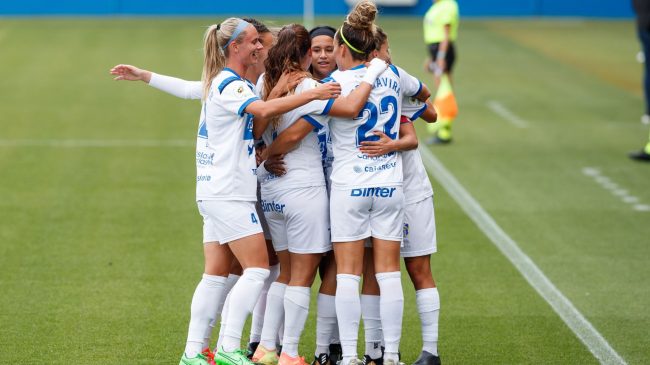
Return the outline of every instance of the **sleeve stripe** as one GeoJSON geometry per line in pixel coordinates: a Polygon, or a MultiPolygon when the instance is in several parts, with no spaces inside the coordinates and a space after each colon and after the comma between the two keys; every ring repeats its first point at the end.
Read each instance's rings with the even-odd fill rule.
{"type": "Polygon", "coordinates": [[[219,93],[222,93],[225,88],[231,83],[235,81],[240,80],[240,78],[233,76],[225,79],[218,87],[219,93]]]}
{"type": "Polygon", "coordinates": [[[331,100],[330,98],[326,105],[321,115],[327,115],[329,112],[333,104],[335,99],[333,97],[331,100]]]}
{"type": "Polygon", "coordinates": [[[411,120],[415,121],[416,120],[426,111],[427,107],[426,103],[423,107],[411,116],[411,120]]]}
{"type": "Polygon", "coordinates": [[[305,115],[301,117],[304,119],[316,128],[319,129],[323,128],[323,125],[318,122],[317,120],[312,117],[308,115],[305,115]]]}
{"type": "Polygon", "coordinates": [[[238,111],[238,115],[242,117],[244,113],[247,106],[253,102],[261,99],[258,98],[260,97],[254,96],[245,101],[240,107],[238,111]]]}

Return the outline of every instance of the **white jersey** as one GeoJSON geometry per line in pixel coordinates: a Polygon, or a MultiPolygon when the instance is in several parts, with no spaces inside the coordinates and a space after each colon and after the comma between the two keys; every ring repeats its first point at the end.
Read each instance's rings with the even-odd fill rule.
{"type": "MultiPolygon", "coordinates": [[[[332,188],[339,189],[351,187],[363,187],[397,185],[402,185],[402,175],[401,156],[397,153],[391,153],[377,157],[369,157],[358,150],[362,141],[379,139],[372,132],[376,130],[382,131],[392,138],[397,138],[399,130],[399,120],[402,97],[416,95],[420,90],[422,86],[418,80],[392,64],[388,69],[381,74],[375,82],[367,102],[358,117],[353,119],[333,118],[329,119],[329,128],[332,140],[334,158],[332,176],[332,188]]],[[[349,95],[361,82],[367,68],[363,64],[349,70],[343,71],[337,70],[328,78],[323,81],[335,81],[340,83],[342,87],[342,95],[349,95]]],[[[314,126],[321,127],[325,120],[316,118],[313,122],[314,126]]]]}
{"type": "Polygon", "coordinates": [[[328,124],[324,124],[322,128],[318,129],[318,137],[321,154],[322,164],[323,168],[328,189],[328,193],[331,186],[331,176],[334,157],[333,155],[331,133],[330,135],[328,124]]]}
{"type": "MultiPolygon", "coordinates": [[[[284,156],[284,162],[287,174],[280,176],[270,174],[261,182],[263,192],[275,191],[298,188],[320,186],[325,186],[325,179],[321,162],[322,157],[317,128],[302,139],[295,148],[284,156]]],[[[288,112],[282,115],[277,126],[269,125],[263,136],[264,142],[268,145],[282,132],[301,118],[309,119],[316,115],[323,115],[328,113],[335,99],[328,100],[315,100],[288,112]]],[[[319,84],[315,79],[305,78],[296,88],[294,93],[298,94],[317,87],[319,84]]],[[[259,84],[264,81],[261,76],[256,89],[260,89],[259,84]]]]}
{"type": "Polygon", "coordinates": [[[253,121],[253,116],[244,112],[245,108],[251,103],[259,99],[253,91],[254,86],[230,69],[225,67],[212,81],[207,98],[203,103],[197,141],[196,157],[197,173],[197,200],[227,200],[256,201],[256,168],[254,142],[252,129],[253,121]]]}
{"type": "MultiPolygon", "coordinates": [[[[402,151],[403,175],[404,179],[403,184],[403,188],[405,200],[405,204],[412,204],[423,200],[433,195],[433,190],[427,173],[418,150],[402,151]]],[[[427,106],[418,100],[411,97],[404,97],[403,101],[401,114],[414,121],[426,110],[427,106]]]]}

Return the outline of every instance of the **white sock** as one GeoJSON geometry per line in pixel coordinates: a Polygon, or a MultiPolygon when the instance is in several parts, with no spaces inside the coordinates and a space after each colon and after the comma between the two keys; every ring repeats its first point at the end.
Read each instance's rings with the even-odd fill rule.
{"type": "Polygon", "coordinates": [[[362,294],[360,299],[362,316],[364,325],[365,349],[365,354],[369,356],[373,359],[378,359],[382,357],[381,344],[383,337],[381,324],[380,307],[380,296],[376,295],[364,295],[362,294]]]}
{"type": "Polygon", "coordinates": [[[220,296],[220,300],[217,304],[216,315],[215,319],[211,320],[209,325],[204,336],[204,339],[202,347],[204,349],[210,347],[210,340],[213,330],[216,325],[217,318],[221,316],[223,319],[222,313],[226,299],[230,291],[240,276],[236,275],[230,274],[227,279],[225,283],[224,288],[223,295],[220,296]]]}
{"type": "Polygon", "coordinates": [[[279,263],[270,267],[270,275],[265,282],[253,312],[250,331],[249,343],[257,342],[259,343],[261,339],[261,335],[263,327],[266,305],[268,291],[272,283],[277,279],[279,272],[279,263]]]}
{"type": "Polygon", "coordinates": [[[222,345],[223,351],[230,352],[240,348],[242,332],[245,322],[255,305],[265,281],[269,274],[269,270],[261,268],[249,268],[244,270],[243,274],[234,286],[230,293],[229,306],[222,345]]]}
{"type": "Polygon", "coordinates": [[[310,287],[288,286],[285,293],[284,303],[285,311],[285,329],[283,339],[283,343],[282,352],[292,357],[298,356],[298,346],[303,329],[308,315],[310,302],[310,287]]]}
{"type": "Polygon", "coordinates": [[[335,301],[338,324],[343,355],[342,364],[347,365],[351,359],[357,359],[357,341],[361,312],[360,303],[359,288],[360,276],[345,274],[337,274],[337,285],[335,301]]]}
{"type": "Polygon", "coordinates": [[[438,350],[437,346],[438,340],[438,328],[440,304],[439,294],[437,288],[429,288],[416,291],[416,302],[421,322],[421,328],[423,344],[423,351],[426,351],[434,355],[438,356],[438,350]]]}
{"type": "Polygon", "coordinates": [[[239,275],[230,274],[226,283],[226,289],[228,292],[225,297],[224,303],[222,307],[220,322],[220,327],[219,331],[217,344],[215,348],[215,353],[220,348],[223,341],[223,336],[225,332],[226,321],[229,305],[228,305],[232,288],[236,283],[240,277],[239,275]]]}
{"type": "Polygon", "coordinates": [[[337,325],[336,317],[335,296],[328,295],[319,293],[317,297],[316,343],[315,356],[319,356],[322,353],[329,354],[329,346],[332,342],[333,333],[336,329],[337,325]]]}
{"type": "Polygon", "coordinates": [[[267,349],[275,349],[279,329],[284,320],[284,296],[287,285],[279,282],[273,282],[268,290],[265,315],[265,319],[262,331],[260,345],[267,349]]]}
{"type": "Polygon", "coordinates": [[[399,271],[391,272],[377,273],[376,276],[380,289],[380,306],[381,322],[384,336],[385,346],[384,361],[389,360],[394,360],[396,364],[399,361],[398,356],[399,347],[401,336],[404,299],[401,282],[401,275],[399,271]]]}
{"type": "Polygon", "coordinates": [[[191,308],[191,314],[185,351],[185,355],[190,358],[194,358],[202,351],[203,339],[210,322],[216,318],[216,305],[223,293],[226,277],[203,274],[202,279],[197,286],[192,299],[191,308]]]}

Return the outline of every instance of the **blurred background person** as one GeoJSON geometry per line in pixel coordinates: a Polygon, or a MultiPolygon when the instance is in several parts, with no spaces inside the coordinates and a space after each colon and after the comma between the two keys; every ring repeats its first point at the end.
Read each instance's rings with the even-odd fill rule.
{"type": "Polygon", "coordinates": [[[437,91],[434,103],[438,111],[438,122],[426,125],[432,137],[426,142],[431,143],[447,144],[452,141],[451,125],[458,113],[458,109],[452,87],[452,80],[451,75],[456,56],[455,44],[458,35],[459,19],[458,3],[454,0],[434,0],[433,4],[424,16],[423,26],[425,43],[428,49],[429,55],[425,63],[426,70],[434,74],[434,79],[437,91]]]}
{"type": "MultiPolygon", "coordinates": [[[[645,112],[641,119],[644,124],[648,124],[650,121],[650,64],[647,59],[650,49],[650,1],[646,0],[633,0],[632,3],[636,15],[637,29],[639,39],[641,43],[645,61],[644,62],[644,76],[643,83],[645,99],[645,112]]],[[[648,140],[644,147],[640,151],[630,152],[629,157],[635,160],[650,162],[650,134],[648,140]]]]}

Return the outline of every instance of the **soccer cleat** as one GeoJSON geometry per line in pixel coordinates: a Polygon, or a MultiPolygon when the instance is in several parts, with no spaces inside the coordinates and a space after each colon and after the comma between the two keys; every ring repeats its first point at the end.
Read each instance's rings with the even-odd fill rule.
{"type": "Polygon", "coordinates": [[[326,353],[322,353],[317,356],[315,356],[313,361],[310,365],[335,365],[337,364],[333,364],[330,360],[330,356],[326,353]]]}
{"type": "Polygon", "coordinates": [[[629,153],[629,157],[632,159],[639,161],[650,162],[650,154],[646,153],[647,152],[643,149],[637,152],[633,152],[629,153]]]}
{"type": "Polygon", "coordinates": [[[341,345],[337,343],[338,344],[330,344],[329,346],[329,350],[330,354],[329,355],[331,364],[338,364],[342,359],[342,349],[341,345]]]}
{"type": "Polygon", "coordinates": [[[262,345],[258,345],[251,359],[251,361],[257,364],[270,365],[277,365],[279,360],[278,355],[275,349],[267,349],[262,345]]]}
{"type": "Polygon", "coordinates": [[[254,363],[249,360],[246,356],[243,350],[237,349],[231,352],[227,352],[222,348],[216,353],[215,360],[216,365],[254,365],[254,363]]]}
{"type": "Polygon", "coordinates": [[[369,355],[364,355],[364,357],[361,362],[362,365],[383,365],[384,361],[383,362],[383,358],[372,359],[369,355]]]}
{"type": "Polygon", "coordinates": [[[215,354],[211,351],[209,347],[206,347],[202,352],[201,354],[205,357],[208,362],[209,365],[216,365],[215,360],[214,361],[215,354]]]}
{"type": "Polygon", "coordinates": [[[413,365],[440,365],[441,363],[439,356],[434,355],[426,351],[422,351],[422,352],[416,361],[415,361],[413,365]]]}
{"type": "Polygon", "coordinates": [[[304,359],[304,358],[300,356],[292,357],[285,353],[282,353],[278,361],[278,365],[309,365],[304,359]]]}
{"type": "Polygon", "coordinates": [[[259,345],[259,342],[252,342],[248,344],[247,351],[247,357],[251,360],[256,350],[259,345]]]}
{"type": "Polygon", "coordinates": [[[210,364],[207,359],[203,354],[197,354],[197,356],[193,358],[188,358],[184,353],[180,361],[179,365],[210,365],[210,364]]]}

